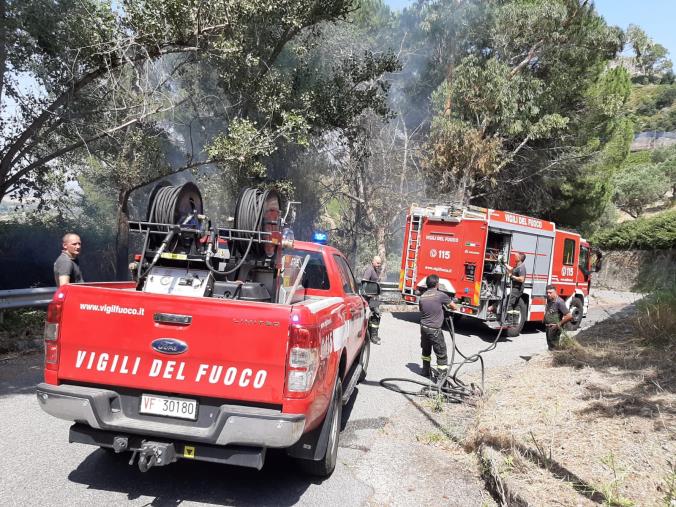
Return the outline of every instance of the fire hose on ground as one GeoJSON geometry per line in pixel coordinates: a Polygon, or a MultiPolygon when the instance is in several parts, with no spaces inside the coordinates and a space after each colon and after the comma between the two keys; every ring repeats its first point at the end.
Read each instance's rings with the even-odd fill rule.
{"type": "Polygon", "coordinates": [[[482,395],[484,388],[485,365],[482,354],[495,349],[505,327],[501,326],[494,340],[485,348],[472,355],[464,355],[458,347],[452,319],[449,315],[444,321],[450,333],[452,346],[450,361],[444,373],[439,376],[435,382],[431,380],[421,380],[406,378],[385,378],[380,381],[380,385],[387,389],[407,395],[440,398],[449,403],[460,403],[471,396],[482,395]],[[473,383],[467,384],[457,377],[463,366],[479,361],[481,372],[481,383],[479,387],[473,383]],[[422,387],[416,389],[412,388],[404,388],[399,385],[407,383],[422,387]],[[456,363],[456,353],[463,359],[456,363]]]}

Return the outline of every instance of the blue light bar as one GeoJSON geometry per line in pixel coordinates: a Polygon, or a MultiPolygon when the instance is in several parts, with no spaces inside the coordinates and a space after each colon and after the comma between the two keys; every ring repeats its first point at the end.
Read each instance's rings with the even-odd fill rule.
{"type": "Polygon", "coordinates": [[[312,236],[312,242],[324,245],[326,245],[328,241],[328,236],[327,232],[315,231],[312,236]]]}

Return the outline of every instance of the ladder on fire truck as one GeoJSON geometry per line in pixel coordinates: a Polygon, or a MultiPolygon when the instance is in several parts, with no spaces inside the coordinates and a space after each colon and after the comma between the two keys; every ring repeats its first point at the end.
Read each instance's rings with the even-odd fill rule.
{"type": "Polygon", "coordinates": [[[412,213],[408,235],[406,242],[406,263],[404,271],[402,292],[406,295],[415,296],[417,280],[416,281],[417,271],[417,255],[420,242],[420,234],[423,218],[421,214],[412,213]]]}

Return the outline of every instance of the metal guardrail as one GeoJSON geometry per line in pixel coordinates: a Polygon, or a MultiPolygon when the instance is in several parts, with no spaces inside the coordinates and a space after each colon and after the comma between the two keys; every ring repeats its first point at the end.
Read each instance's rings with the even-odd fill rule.
{"type": "Polygon", "coordinates": [[[47,306],[51,301],[57,287],[46,287],[44,288],[35,288],[7,290],[0,291],[0,311],[8,309],[27,307],[32,307],[47,306]]]}
{"type": "Polygon", "coordinates": [[[399,283],[397,282],[380,282],[379,284],[381,288],[381,292],[398,292],[399,290],[399,283]]]}
{"type": "Polygon", "coordinates": [[[399,286],[398,282],[380,282],[381,292],[381,301],[384,303],[393,304],[401,302],[401,295],[399,291],[399,286]]]}
{"type": "MultiPolygon", "coordinates": [[[[0,291],[0,311],[8,309],[27,307],[32,307],[47,306],[51,301],[57,287],[46,287],[44,288],[35,288],[7,290],[0,291]]],[[[387,300],[399,299],[399,284],[396,282],[380,282],[381,292],[385,295],[387,300]]]]}

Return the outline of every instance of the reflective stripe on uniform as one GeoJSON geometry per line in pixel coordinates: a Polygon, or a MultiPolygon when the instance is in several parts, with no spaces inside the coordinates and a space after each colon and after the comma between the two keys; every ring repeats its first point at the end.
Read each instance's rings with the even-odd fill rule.
{"type": "Polygon", "coordinates": [[[429,356],[423,356],[425,355],[421,356],[422,360],[426,362],[431,362],[431,355],[429,356]]]}

